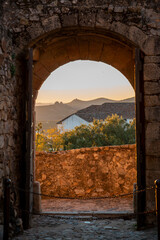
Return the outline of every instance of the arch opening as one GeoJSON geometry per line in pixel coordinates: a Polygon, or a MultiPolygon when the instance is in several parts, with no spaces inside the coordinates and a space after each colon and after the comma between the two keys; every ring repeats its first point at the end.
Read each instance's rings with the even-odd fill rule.
{"type": "MultiPolygon", "coordinates": [[[[71,180],[71,184],[68,180],[66,180],[65,176],[63,179],[62,175],[66,175],[64,174],[61,175],[61,172],[57,172],[58,180],[59,178],[58,182],[54,183],[54,186],[58,187],[57,186],[57,184],[61,184],[59,186],[59,190],[57,189],[55,193],[53,194],[59,194],[61,195],[63,191],[64,193],[62,194],[66,195],[69,194],[69,196],[76,197],[79,195],[79,198],[82,193],[83,193],[83,189],[82,189],[84,186],[80,189],[80,187],[74,187],[74,191],[73,189],[73,185],[71,180]],[[64,183],[68,182],[69,187],[64,183]],[[66,190],[63,189],[64,187],[66,190]],[[76,194],[77,191],[77,196],[76,194]],[[62,187],[62,190],[61,188],[62,187]]],[[[41,162],[41,163],[43,162],[42,159],[43,158],[47,159],[47,156],[37,154],[38,163],[38,167],[40,171],[42,170],[39,163],[41,162]]],[[[85,189],[86,193],[85,191],[85,195],[88,190],[88,196],[91,196],[91,194],[95,195],[95,197],[97,193],[92,188],[92,186],[89,187],[85,189]],[[92,190],[92,193],[89,193],[91,192],[92,190]]],[[[132,167],[133,172],[134,171],[134,178],[136,174],[135,165],[135,159],[132,155],[132,160],[133,162],[131,163],[132,167]],[[134,164],[134,167],[133,166],[134,164]],[[134,170],[133,169],[134,168],[134,170]]],[[[93,179],[88,179],[87,181],[89,185],[90,185],[93,179]]],[[[44,170],[44,171],[41,175],[45,176],[49,177],[44,170]]],[[[75,184],[77,180],[75,177],[76,176],[72,176],[73,179],[75,184]]],[[[135,150],[133,146],[131,147],[133,152],[129,154],[134,155],[133,153],[135,150]]],[[[56,162],[56,159],[59,159],[59,155],[57,154],[56,153],[56,158],[54,162],[56,162]]],[[[114,150],[120,154],[122,154],[119,152],[119,148],[117,147],[118,148],[114,150]]],[[[44,205],[46,209],[46,203],[44,201],[46,201],[46,200],[43,201],[43,207],[44,205]]],[[[93,182],[94,185],[97,180],[96,177],[93,182]]],[[[53,208],[54,208],[54,204],[53,206],[51,202],[50,211],[52,207],[53,208]]],[[[130,151],[126,146],[124,146],[124,148],[125,150],[129,150],[130,151]],[[126,149],[125,148],[126,147],[126,149]]],[[[73,172],[76,172],[77,170],[75,166],[73,167],[75,167],[75,171],[72,168],[73,172]]],[[[47,190],[43,187],[43,191],[46,191],[45,194],[47,193],[47,190]]],[[[38,180],[42,183],[41,178],[41,177],[36,180],[38,180]]],[[[40,175],[38,172],[37,177],[41,176],[40,175]]],[[[114,190],[116,193],[117,189],[117,188],[115,188],[114,190]]],[[[130,205],[132,205],[132,199],[130,202],[130,205]]],[[[72,156],[74,162],[74,160],[75,156],[72,156]]],[[[113,186],[110,182],[110,185],[112,185],[112,190],[113,190],[113,186]]],[[[84,153],[84,156],[87,157],[87,155],[85,156],[86,153],[84,153]]],[[[45,169],[45,166],[43,166],[43,169],[45,169]]],[[[80,173],[80,169],[77,171],[80,173]]],[[[102,194],[103,193],[99,193],[101,196],[102,194]]],[[[91,157],[94,159],[94,156],[91,157]]],[[[85,163],[86,165],[87,167],[87,163],[85,163]]],[[[108,189],[108,193],[109,195],[109,191],[108,189]]],[[[67,167],[70,168],[70,166],[67,167]]],[[[129,182],[127,181],[126,181],[127,183],[129,182]]],[[[104,187],[107,188],[107,186],[104,187]]],[[[54,192],[54,190],[51,191],[54,192]]],[[[86,152],[88,151],[87,149],[86,152]]],[[[82,165],[81,168],[82,170],[82,165]]],[[[45,183],[45,178],[44,181],[45,183]]],[[[108,188],[109,190],[109,185],[108,188]]],[[[131,188],[133,187],[132,185],[131,188]]],[[[92,209],[87,209],[90,210],[92,209]]],[[[92,161],[91,159],[90,161],[92,161]]],[[[72,164],[74,165],[74,163],[72,164]]],[[[76,174],[78,174],[77,172],[76,174]]],[[[43,185],[45,185],[44,183],[43,185]]],[[[102,210],[101,208],[100,210],[102,210]]],[[[54,156],[53,157],[54,159],[54,156]]],[[[116,156],[115,157],[116,159],[116,156]]],[[[113,168],[112,169],[113,171],[113,168]]],[[[129,175],[130,177],[130,174],[129,175]]],[[[100,182],[100,179],[99,180],[100,182]]],[[[97,189],[97,186],[96,187],[97,189]]]]}
{"type": "MultiPolygon", "coordinates": [[[[45,80],[50,74],[53,71],[60,66],[64,65],[66,63],[77,60],[89,60],[100,61],[111,65],[120,71],[129,81],[136,91],[136,97],[137,95],[137,88],[136,84],[139,80],[140,76],[136,75],[135,77],[135,48],[134,44],[128,44],[127,40],[125,45],[125,40],[120,37],[119,41],[118,39],[113,37],[112,33],[106,35],[102,32],[97,34],[97,30],[91,31],[79,31],[79,28],[76,32],[71,30],[71,34],[61,36],[58,34],[57,36],[51,33],[51,37],[47,39],[43,38],[33,44],[33,59],[34,63],[33,78],[33,100],[34,104],[38,91],[45,80]]],[[[138,170],[139,177],[139,182],[143,182],[143,186],[145,186],[144,175],[138,170]]],[[[143,196],[143,203],[138,209],[145,209],[145,196],[143,196]]],[[[137,146],[144,151],[144,144],[141,148],[140,143],[137,146]]],[[[141,166],[139,165],[139,170],[142,170],[141,166]]],[[[138,89],[138,94],[140,93],[140,89],[138,89]]],[[[137,164],[138,163],[140,155],[137,159],[138,159],[137,164]]],[[[139,110],[142,108],[140,106],[139,110]]],[[[140,198],[139,202],[142,200],[140,198]]],[[[139,101],[138,104],[139,107],[139,101]]]]}

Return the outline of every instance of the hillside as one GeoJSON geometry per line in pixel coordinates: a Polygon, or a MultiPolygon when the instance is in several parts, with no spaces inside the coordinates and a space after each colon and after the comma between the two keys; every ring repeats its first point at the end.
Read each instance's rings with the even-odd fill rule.
{"type": "Polygon", "coordinates": [[[134,97],[132,98],[130,98],[119,101],[117,101],[105,98],[99,98],[92,100],[87,101],[83,101],[78,99],[74,99],[74,100],[68,103],[62,103],[57,102],[53,104],[46,105],[42,103],[40,105],[36,105],[36,122],[42,122],[44,130],[45,129],[52,128],[56,127],[56,122],[57,122],[66,117],[76,112],[81,109],[88,107],[92,105],[101,105],[104,103],[108,103],[127,102],[134,102],[134,97]]]}
{"type": "Polygon", "coordinates": [[[76,111],[73,108],[65,104],[61,103],[55,103],[55,104],[44,106],[36,106],[36,117],[37,121],[49,121],[58,120],[69,115],[70,114],[74,113],[76,111]]]}
{"type": "Polygon", "coordinates": [[[107,102],[107,103],[111,102],[115,102],[117,101],[105,98],[98,98],[96,99],[85,101],[77,99],[75,99],[72,101],[68,103],[66,103],[66,105],[71,107],[77,110],[79,110],[83,108],[85,108],[92,105],[100,105],[107,102]]]}
{"type": "Polygon", "coordinates": [[[120,101],[121,102],[125,102],[130,103],[131,102],[135,102],[135,97],[130,97],[132,98],[128,98],[120,101]]]}

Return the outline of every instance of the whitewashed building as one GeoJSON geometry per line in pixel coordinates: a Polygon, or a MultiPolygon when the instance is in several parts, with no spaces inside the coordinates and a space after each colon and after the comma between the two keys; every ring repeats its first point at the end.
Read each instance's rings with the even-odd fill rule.
{"type": "Polygon", "coordinates": [[[82,124],[88,125],[88,124],[93,122],[94,119],[103,120],[105,120],[108,116],[112,116],[112,114],[117,114],[118,116],[122,116],[128,123],[134,119],[135,117],[135,103],[126,103],[122,102],[124,103],[105,103],[101,105],[92,105],[88,107],[78,111],[75,113],[65,118],[58,122],[57,121],[57,126],[58,130],[62,131],[66,131],[74,129],[76,126],[80,126],[82,124]]]}
{"type": "Polygon", "coordinates": [[[60,132],[74,129],[76,126],[80,126],[82,124],[88,125],[89,123],[89,122],[83,119],[77,115],[75,114],[77,113],[73,114],[69,116],[58,122],[57,123],[57,129],[61,131],[60,132]]]}

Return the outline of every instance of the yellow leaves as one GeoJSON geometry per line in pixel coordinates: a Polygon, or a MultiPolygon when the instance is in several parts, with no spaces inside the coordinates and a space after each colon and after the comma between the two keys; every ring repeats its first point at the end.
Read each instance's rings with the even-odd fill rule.
{"type": "Polygon", "coordinates": [[[36,139],[35,144],[36,142],[36,151],[55,151],[62,150],[63,146],[63,141],[61,136],[60,131],[55,128],[54,129],[42,130],[42,125],[43,124],[39,123],[36,129],[36,139]]]}

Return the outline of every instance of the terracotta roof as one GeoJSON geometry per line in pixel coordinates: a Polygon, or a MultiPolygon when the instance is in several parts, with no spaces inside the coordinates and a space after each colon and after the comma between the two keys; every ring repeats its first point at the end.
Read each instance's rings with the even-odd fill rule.
{"type": "Polygon", "coordinates": [[[71,115],[63,119],[56,124],[61,124],[64,120],[75,114],[76,115],[89,122],[93,122],[94,119],[104,120],[105,119],[109,116],[112,116],[112,114],[116,114],[123,117],[125,119],[131,119],[135,118],[135,103],[105,103],[101,105],[92,105],[86,108],[82,109],[71,115]]]}

